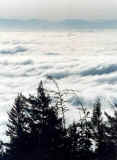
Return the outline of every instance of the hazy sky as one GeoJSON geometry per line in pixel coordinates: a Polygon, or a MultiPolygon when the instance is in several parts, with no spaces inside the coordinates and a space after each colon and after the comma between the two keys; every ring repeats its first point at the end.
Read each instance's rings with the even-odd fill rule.
{"type": "Polygon", "coordinates": [[[91,19],[117,19],[117,0],[1,0],[0,3],[0,18],[29,18],[50,19],[55,20],[67,18],[72,18],[91,19]]]}

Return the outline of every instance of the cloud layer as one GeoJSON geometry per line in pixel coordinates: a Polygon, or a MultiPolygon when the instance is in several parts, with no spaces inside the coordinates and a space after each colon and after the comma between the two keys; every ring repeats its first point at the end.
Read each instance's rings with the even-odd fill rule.
{"type": "MultiPolygon", "coordinates": [[[[117,92],[117,59],[116,61],[117,46],[116,48],[117,42],[116,38],[117,36],[117,30],[113,31],[104,31],[82,32],[35,32],[31,33],[27,32],[11,32],[5,33],[1,32],[0,35],[1,39],[0,40],[0,98],[1,105],[0,107],[1,115],[2,119],[0,123],[0,127],[4,128],[7,120],[7,111],[11,108],[15,98],[19,92],[23,92],[26,95],[31,94],[35,94],[37,86],[40,80],[43,80],[49,89],[56,89],[55,84],[49,82],[46,78],[48,76],[52,76],[56,80],[59,85],[61,90],[64,89],[74,89],[78,90],[78,95],[79,99],[75,95],[69,96],[68,101],[70,104],[72,109],[79,105],[79,100],[88,106],[92,106],[94,101],[97,97],[101,97],[104,102],[112,103],[112,101],[116,102],[117,100],[116,96],[117,92]]],[[[75,110],[72,110],[72,112],[69,112],[68,117],[71,120],[77,117],[75,110]]]]}

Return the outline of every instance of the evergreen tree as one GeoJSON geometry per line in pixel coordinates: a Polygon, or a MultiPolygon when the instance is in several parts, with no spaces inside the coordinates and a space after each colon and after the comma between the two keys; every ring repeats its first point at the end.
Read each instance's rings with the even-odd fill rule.
{"type": "Polygon", "coordinates": [[[113,159],[114,155],[113,156],[112,151],[114,154],[112,147],[113,149],[113,145],[114,144],[110,143],[108,135],[106,131],[106,125],[104,121],[103,121],[101,109],[101,103],[99,99],[98,99],[94,106],[93,113],[91,120],[92,129],[93,137],[94,142],[96,146],[94,147],[96,147],[95,151],[96,159],[101,160],[108,160],[113,159]]]}
{"type": "Polygon", "coordinates": [[[10,139],[10,142],[5,144],[1,142],[0,145],[0,160],[46,160],[81,160],[116,160],[117,158],[117,110],[114,116],[110,116],[109,114],[105,113],[107,118],[107,122],[104,121],[102,117],[101,104],[100,100],[96,101],[93,111],[92,118],[91,116],[89,120],[89,113],[82,105],[82,108],[84,115],[79,121],[72,124],[66,129],[65,113],[66,109],[64,106],[64,96],[60,93],[55,94],[55,96],[51,96],[48,91],[44,89],[42,81],[41,81],[37,90],[37,95],[31,95],[27,98],[21,94],[18,95],[13,106],[8,114],[9,118],[8,123],[7,135],[10,139]],[[6,155],[4,149],[4,145],[6,149],[6,155]],[[92,145],[94,141],[95,146],[92,145]]]}
{"type": "Polygon", "coordinates": [[[117,158],[117,112],[115,109],[114,116],[109,115],[106,111],[105,114],[107,118],[106,133],[108,136],[108,149],[111,156],[110,159],[116,160],[117,158]]]}
{"type": "Polygon", "coordinates": [[[92,137],[90,129],[89,120],[88,122],[85,115],[85,120],[84,118],[79,120],[79,122],[75,123],[74,123],[69,127],[68,132],[70,137],[71,143],[71,157],[72,157],[71,159],[75,160],[79,159],[83,160],[87,159],[88,160],[92,160],[93,158],[92,144],[91,139],[92,137]]]}
{"type": "Polygon", "coordinates": [[[11,160],[12,159],[21,159],[24,154],[27,147],[28,141],[28,134],[27,125],[25,120],[26,116],[25,111],[25,102],[24,98],[21,94],[15,99],[15,103],[12,108],[8,115],[9,115],[9,123],[7,125],[8,129],[7,132],[7,136],[11,137],[10,138],[10,142],[8,146],[7,144],[7,153],[11,160]]]}
{"type": "Polygon", "coordinates": [[[62,119],[63,118],[59,118],[58,111],[58,107],[53,106],[52,101],[50,97],[47,93],[43,87],[43,83],[41,81],[40,83],[37,92],[37,96],[29,96],[29,98],[23,97],[25,96],[20,95],[16,98],[15,103],[9,114],[9,119],[7,135],[10,137],[10,143],[7,152],[11,158],[16,160],[27,159],[26,157],[28,157],[28,159],[39,159],[41,160],[58,159],[62,158],[65,159],[65,149],[66,133],[67,135],[66,129],[63,128],[62,119]]]}

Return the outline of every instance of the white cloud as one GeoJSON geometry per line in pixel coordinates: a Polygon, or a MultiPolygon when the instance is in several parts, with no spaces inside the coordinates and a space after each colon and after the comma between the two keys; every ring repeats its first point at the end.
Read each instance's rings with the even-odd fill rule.
{"type": "Polygon", "coordinates": [[[0,54],[13,54],[25,52],[27,51],[27,49],[21,46],[17,46],[13,48],[8,48],[2,49],[0,50],[0,54]]]}
{"type": "MultiPolygon", "coordinates": [[[[78,90],[78,94],[79,98],[82,102],[88,106],[92,106],[93,101],[99,96],[105,101],[107,100],[109,104],[110,103],[117,101],[116,95],[117,91],[117,61],[115,57],[117,51],[116,47],[117,41],[116,39],[117,35],[117,31],[97,31],[93,32],[75,32],[71,33],[65,32],[35,32],[31,33],[27,32],[8,32],[6,33],[0,32],[0,37],[2,37],[0,40],[0,103],[1,105],[0,110],[3,115],[10,109],[13,103],[15,98],[19,92],[23,92],[26,95],[36,93],[36,89],[38,84],[40,80],[44,80],[47,86],[51,89],[55,88],[54,84],[47,81],[46,76],[48,75],[53,76],[58,83],[61,89],[74,89],[78,90]]],[[[76,96],[69,96],[68,100],[72,107],[76,108],[79,103],[76,96]]],[[[2,128],[4,128],[6,123],[7,122],[3,123],[4,119],[0,123],[2,128]]],[[[70,109],[71,114],[70,112],[67,117],[71,120],[71,115],[72,113],[70,109]]],[[[73,109],[74,120],[76,115],[76,113],[73,109]]],[[[4,117],[7,119],[7,116],[4,117]]]]}

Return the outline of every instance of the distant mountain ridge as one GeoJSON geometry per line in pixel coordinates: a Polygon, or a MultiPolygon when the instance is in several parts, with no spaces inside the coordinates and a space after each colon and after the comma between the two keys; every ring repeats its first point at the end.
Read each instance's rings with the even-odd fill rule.
{"type": "Polygon", "coordinates": [[[51,21],[45,20],[31,19],[27,20],[11,19],[0,19],[0,29],[7,29],[12,30],[16,29],[23,30],[37,30],[60,29],[76,29],[81,28],[79,29],[92,28],[117,28],[117,20],[99,20],[91,21],[79,19],[67,19],[59,21],[51,21]]]}

